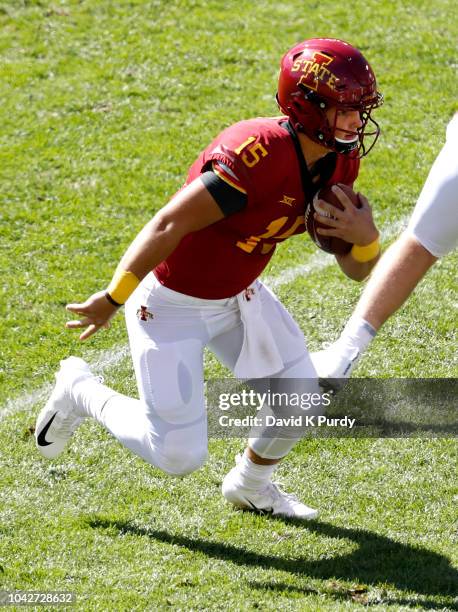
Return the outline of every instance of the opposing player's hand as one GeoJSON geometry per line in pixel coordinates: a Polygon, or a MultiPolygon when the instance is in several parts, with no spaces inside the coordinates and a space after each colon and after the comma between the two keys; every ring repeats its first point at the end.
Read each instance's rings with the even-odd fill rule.
{"type": "Polygon", "coordinates": [[[356,207],[342,189],[335,185],[331,188],[343,206],[343,210],[341,210],[323,200],[316,200],[315,207],[318,212],[314,215],[322,223],[329,226],[329,229],[319,228],[316,230],[320,235],[338,237],[352,244],[363,246],[367,245],[376,240],[379,234],[374,222],[372,214],[372,210],[366,197],[359,193],[360,208],[356,207]]]}
{"type": "Polygon", "coordinates": [[[70,329],[79,328],[86,328],[79,337],[80,340],[85,340],[102,328],[108,328],[110,319],[116,314],[118,308],[110,303],[105,296],[105,290],[94,294],[81,304],[68,304],[66,307],[67,310],[82,316],[80,320],[74,320],[66,322],[66,327],[70,329]]]}

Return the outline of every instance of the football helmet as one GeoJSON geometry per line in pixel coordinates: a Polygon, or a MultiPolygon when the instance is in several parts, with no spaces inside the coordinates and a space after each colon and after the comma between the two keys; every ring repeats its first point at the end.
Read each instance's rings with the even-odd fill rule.
{"type": "Polygon", "coordinates": [[[327,38],[316,38],[306,40],[294,46],[282,57],[278,85],[277,102],[282,112],[287,115],[296,130],[304,133],[313,140],[336,152],[347,153],[357,150],[359,158],[365,156],[375,144],[381,130],[371,115],[373,109],[383,104],[383,96],[377,89],[375,76],[369,64],[359,50],[343,40],[327,38]],[[362,125],[356,131],[347,133],[354,138],[340,139],[335,137],[337,112],[333,121],[329,122],[326,111],[333,106],[339,111],[359,110],[362,125]],[[367,136],[372,139],[368,146],[364,141],[367,136]],[[370,122],[372,129],[366,130],[370,122]]]}

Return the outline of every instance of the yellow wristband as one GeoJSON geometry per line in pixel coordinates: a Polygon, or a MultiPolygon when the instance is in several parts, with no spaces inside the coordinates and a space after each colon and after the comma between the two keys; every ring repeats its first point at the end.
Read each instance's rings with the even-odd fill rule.
{"type": "Polygon", "coordinates": [[[134,273],[125,270],[119,269],[115,273],[111,282],[107,290],[107,292],[114,302],[120,305],[124,304],[139,284],[140,282],[134,273]]]}
{"type": "Polygon", "coordinates": [[[351,252],[352,257],[358,262],[363,263],[370,261],[376,257],[377,257],[380,252],[380,246],[379,237],[371,243],[365,246],[353,245],[351,252]]]}

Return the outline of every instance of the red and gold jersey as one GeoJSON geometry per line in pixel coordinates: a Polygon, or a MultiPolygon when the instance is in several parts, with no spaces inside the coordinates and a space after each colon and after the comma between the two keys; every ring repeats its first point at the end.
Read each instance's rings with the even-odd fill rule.
{"type": "MultiPolygon", "coordinates": [[[[186,185],[211,168],[236,189],[246,194],[246,204],[243,209],[203,229],[186,236],[172,254],[155,268],[154,272],[159,281],[170,289],[201,298],[220,299],[235,295],[252,283],[263,271],[273,254],[278,243],[291,236],[305,231],[304,218],[307,205],[324,182],[316,183],[305,198],[299,159],[292,136],[286,127],[287,117],[259,118],[240,122],[224,130],[200,155],[189,170],[186,185]]],[[[352,186],[358,174],[359,160],[347,155],[333,154],[333,170],[327,178],[326,183],[342,182],[352,186]]]]}

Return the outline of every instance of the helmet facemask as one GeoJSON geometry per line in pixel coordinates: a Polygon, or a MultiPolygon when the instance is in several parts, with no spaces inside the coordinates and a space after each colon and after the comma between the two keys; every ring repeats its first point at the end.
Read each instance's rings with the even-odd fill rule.
{"type": "Polygon", "coordinates": [[[379,92],[370,104],[358,105],[339,104],[319,96],[314,92],[303,86],[299,85],[302,95],[297,95],[293,109],[286,113],[293,119],[293,123],[296,130],[304,133],[314,141],[335,152],[347,154],[357,150],[358,154],[354,157],[361,158],[368,154],[374,146],[380,134],[380,128],[377,122],[372,118],[372,111],[383,103],[383,96],[379,92]],[[362,124],[355,132],[337,128],[338,111],[355,111],[359,112],[362,124]],[[354,136],[353,140],[341,138],[336,136],[336,130],[354,136]],[[327,112],[331,108],[335,108],[334,120],[330,123],[327,112]],[[303,122],[298,121],[294,122],[294,116],[304,118],[303,122]],[[371,139],[367,146],[367,138],[371,139]],[[307,117],[313,120],[307,122],[307,117]],[[368,124],[371,131],[367,131],[368,124]]]}
{"type": "Polygon", "coordinates": [[[360,113],[362,124],[358,131],[359,135],[358,157],[361,158],[368,154],[376,144],[380,134],[380,129],[379,125],[371,115],[373,109],[379,107],[383,102],[383,98],[382,94],[378,93],[375,103],[367,107],[362,111],[360,113]],[[370,138],[369,143],[367,146],[364,141],[365,138],[370,138]],[[366,130],[369,124],[369,131],[366,130]]]}

